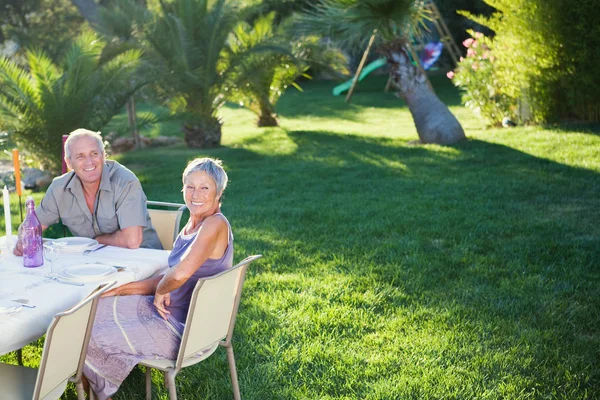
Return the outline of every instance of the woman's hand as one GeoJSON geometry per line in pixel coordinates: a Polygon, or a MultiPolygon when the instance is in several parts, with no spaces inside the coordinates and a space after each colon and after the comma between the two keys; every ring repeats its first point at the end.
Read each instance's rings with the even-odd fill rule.
{"type": "Polygon", "coordinates": [[[170,306],[170,293],[160,294],[156,291],[154,297],[154,303],[153,303],[161,317],[166,320],[168,319],[167,315],[171,314],[170,313],[166,308],[166,307],[170,306]]]}

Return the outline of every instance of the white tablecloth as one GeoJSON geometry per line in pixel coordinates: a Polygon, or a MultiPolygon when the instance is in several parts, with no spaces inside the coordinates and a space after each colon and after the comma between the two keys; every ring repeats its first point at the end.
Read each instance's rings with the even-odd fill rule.
{"type": "MultiPolygon", "coordinates": [[[[86,283],[83,287],[60,283],[45,277],[50,269],[48,262],[37,268],[25,268],[22,264],[22,257],[13,256],[4,249],[0,257],[0,300],[17,300],[27,302],[37,308],[23,308],[17,313],[10,315],[0,315],[0,355],[20,348],[36,340],[43,335],[55,314],[72,306],[82,299],[103,281],[86,283]]],[[[77,264],[100,262],[106,264],[126,267],[125,271],[119,272],[106,278],[106,281],[117,281],[117,286],[133,281],[145,279],[167,268],[169,251],[145,249],[126,249],[109,246],[86,255],[69,253],[63,253],[54,264],[54,271],[59,271],[69,266],[77,264]]],[[[4,238],[0,238],[2,244],[4,238]]]]}

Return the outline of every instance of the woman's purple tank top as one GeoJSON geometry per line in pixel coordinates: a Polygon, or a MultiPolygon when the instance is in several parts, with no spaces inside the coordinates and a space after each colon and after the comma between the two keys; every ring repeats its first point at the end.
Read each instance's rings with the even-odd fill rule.
{"type": "MultiPolygon", "coordinates": [[[[229,235],[228,244],[223,256],[218,259],[207,259],[181,287],[171,292],[170,299],[170,306],[167,308],[178,322],[185,323],[190,303],[192,293],[198,279],[214,275],[232,267],[233,259],[233,236],[230,224],[226,218],[220,212],[214,215],[222,215],[227,223],[229,235]]],[[[178,265],[187,254],[190,249],[190,247],[197,235],[197,232],[185,236],[182,229],[176,239],[168,260],[169,268],[178,265]]]]}

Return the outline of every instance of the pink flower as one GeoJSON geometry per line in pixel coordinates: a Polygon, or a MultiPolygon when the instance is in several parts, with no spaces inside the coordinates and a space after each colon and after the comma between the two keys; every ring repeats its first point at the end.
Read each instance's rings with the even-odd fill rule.
{"type": "Polygon", "coordinates": [[[473,49],[474,48],[477,48],[478,46],[478,41],[476,40],[474,40],[472,44],[473,49]]]}
{"type": "Polygon", "coordinates": [[[483,33],[479,32],[475,32],[475,38],[480,39],[478,38],[482,38],[484,37],[483,33]]]}
{"type": "Polygon", "coordinates": [[[490,55],[490,51],[486,50],[482,55],[482,59],[487,59],[490,55]]]}
{"type": "Polygon", "coordinates": [[[463,45],[467,48],[468,48],[473,44],[474,40],[473,38],[469,38],[463,41],[463,45]]]}
{"type": "Polygon", "coordinates": [[[461,56],[459,60],[461,62],[465,61],[463,60],[465,59],[461,56]]]}
{"type": "Polygon", "coordinates": [[[467,57],[472,57],[476,55],[475,49],[474,51],[472,48],[469,48],[467,51],[467,57]]]}
{"type": "Polygon", "coordinates": [[[472,66],[471,66],[474,71],[477,71],[479,67],[480,66],[476,63],[473,63],[472,66]]]}
{"type": "Polygon", "coordinates": [[[449,79],[453,79],[453,78],[455,75],[454,71],[448,71],[446,75],[449,79]]]}

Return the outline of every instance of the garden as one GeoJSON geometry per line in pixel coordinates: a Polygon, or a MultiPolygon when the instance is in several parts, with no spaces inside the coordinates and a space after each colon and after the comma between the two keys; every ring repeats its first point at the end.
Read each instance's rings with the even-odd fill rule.
{"type": "MultiPolygon", "coordinates": [[[[233,341],[242,399],[595,399],[600,397],[600,175],[600,107],[590,67],[595,60],[589,42],[568,43],[577,27],[564,23],[569,16],[585,19],[597,13],[558,2],[544,6],[533,0],[487,2],[508,17],[474,15],[475,9],[463,13],[495,33],[473,25],[457,42],[465,54],[457,66],[424,73],[416,68],[404,42],[384,41],[399,31],[378,28],[378,46],[386,47],[388,60],[407,58],[405,64],[388,66],[387,73],[369,75],[357,84],[350,103],[332,95],[332,88],[357,70],[343,46],[359,46],[361,56],[374,27],[367,24],[356,31],[357,43],[341,40],[341,47],[323,52],[322,41],[286,25],[287,12],[314,31],[320,12],[337,13],[336,3],[363,13],[369,4],[379,17],[402,22],[412,8],[393,7],[389,1],[325,1],[312,13],[303,12],[306,1],[250,2],[244,22],[220,20],[231,25],[221,39],[220,58],[210,65],[201,50],[201,28],[194,44],[165,46],[176,28],[182,36],[204,18],[230,1],[165,1],[161,12],[152,0],[143,11],[127,1],[104,3],[113,33],[84,31],[67,53],[33,51],[0,61],[0,125],[6,149],[21,148],[23,161],[59,174],[61,135],[84,125],[138,143],[139,138],[173,137],[173,144],[144,147],[110,155],[137,174],[148,199],[182,203],[180,174],[193,157],[221,158],[230,180],[222,207],[233,228],[236,262],[251,254],[264,255],[248,271],[233,341]],[[439,128],[436,117],[460,127],[465,137],[450,144],[428,141],[439,128]],[[423,112],[412,95],[415,86],[438,114],[423,112]],[[276,39],[284,27],[296,35],[294,51],[276,39]],[[197,4],[207,5],[187,21],[183,17],[197,4]],[[384,91],[391,73],[396,90],[384,91]],[[543,33],[548,37],[546,45],[535,40],[543,33]]],[[[231,387],[225,352],[217,351],[215,355],[177,375],[177,392],[181,399],[231,399],[231,387]]],[[[145,395],[143,370],[135,369],[114,399],[142,399],[145,395]]],[[[44,339],[23,348],[24,365],[38,366],[44,339]]],[[[168,399],[162,376],[154,371],[154,398],[168,399]]],[[[0,362],[16,364],[15,352],[0,356],[0,362]]],[[[17,197],[11,203],[13,222],[19,218],[17,197]]],[[[25,190],[39,203],[45,192],[25,190]]],[[[76,399],[75,387],[69,387],[63,398],[76,399]]],[[[592,37],[596,26],[577,33],[592,37]]],[[[49,238],[62,230],[44,232],[49,238]]]]}

